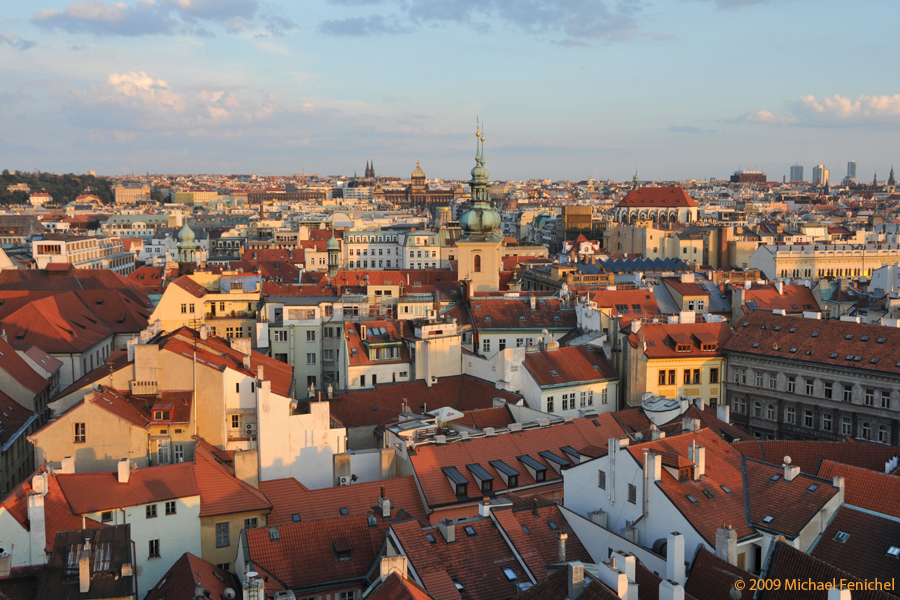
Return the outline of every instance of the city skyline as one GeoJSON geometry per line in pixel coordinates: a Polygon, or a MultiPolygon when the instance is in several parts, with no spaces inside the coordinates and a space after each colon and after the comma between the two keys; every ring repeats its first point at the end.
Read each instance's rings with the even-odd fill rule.
{"type": "Polygon", "coordinates": [[[0,142],[0,169],[110,174],[155,172],[352,174],[374,159],[376,173],[407,177],[418,159],[429,178],[462,179],[469,170],[476,114],[485,119],[487,162],[493,179],[631,179],[636,163],[642,180],[724,179],[746,165],[765,171],[770,182],[788,176],[792,165],[822,165],[838,174],[850,160],[858,161],[858,181],[867,182],[878,172],[883,180],[895,161],[893,139],[900,128],[900,94],[887,76],[900,45],[890,33],[891,2],[874,1],[836,20],[838,3],[687,0],[671,3],[544,0],[527,4],[369,0],[336,0],[303,7],[253,0],[143,0],[122,2],[46,0],[9,7],[0,21],[0,59],[5,64],[0,103],[5,132],[0,142]],[[813,67],[825,63],[838,78],[813,67]],[[848,43],[828,43],[838,35],[848,43]]]}

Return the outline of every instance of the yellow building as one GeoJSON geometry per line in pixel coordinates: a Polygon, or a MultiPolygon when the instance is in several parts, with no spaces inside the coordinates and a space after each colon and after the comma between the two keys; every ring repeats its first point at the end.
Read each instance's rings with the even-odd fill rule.
{"type": "Polygon", "coordinates": [[[705,323],[656,323],[644,324],[640,321],[634,321],[624,349],[623,379],[627,379],[627,390],[626,403],[632,406],[640,406],[643,394],[649,392],[656,396],[675,398],[680,394],[693,398],[702,398],[706,404],[717,404],[724,396],[725,358],[721,350],[733,333],[727,322],[705,323]]]}

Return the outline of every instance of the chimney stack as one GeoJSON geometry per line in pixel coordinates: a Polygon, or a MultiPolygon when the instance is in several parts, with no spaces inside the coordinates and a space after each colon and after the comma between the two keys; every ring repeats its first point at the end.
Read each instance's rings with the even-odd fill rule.
{"type": "Polygon", "coordinates": [[[558,542],[558,560],[557,562],[561,564],[566,562],[566,541],[568,537],[567,533],[560,532],[557,534],[558,542]]]}
{"type": "Polygon", "coordinates": [[[784,457],[787,459],[783,465],[784,471],[784,480],[790,482],[800,474],[800,467],[796,465],[791,465],[788,461],[790,457],[784,457]]]}
{"type": "Polygon", "coordinates": [[[696,441],[694,441],[689,448],[689,460],[694,463],[693,474],[693,479],[698,481],[700,477],[705,475],[705,448],[697,446],[696,441]]]}
{"type": "Polygon", "coordinates": [[[685,581],[684,542],[684,536],[678,532],[672,532],[667,536],[666,579],[681,583],[685,581]]]}
{"type": "Polygon", "coordinates": [[[491,511],[490,497],[484,497],[482,501],[479,505],[479,515],[486,518],[490,517],[491,511]]]}
{"type": "Polygon", "coordinates": [[[568,587],[567,598],[573,600],[579,595],[583,589],[585,584],[584,577],[584,564],[580,562],[573,562],[567,565],[568,575],[568,587]]]}
{"type": "Polygon", "coordinates": [[[367,327],[365,324],[361,324],[360,327],[360,338],[362,341],[366,341],[367,337],[367,327]]]}
{"type": "Polygon", "coordinates": [[[455,543],[455,522],[450,518],[439,521],[439,529],[447,544],[455,543]]]}
{"type": "Polygon", "coordinates": [[[833,481],[833,486],[839,489],[839,490],[843,490],[845,485],[844,481],[844,477],[840,476],[834,476],[833,481]]]}
{"type": "Polygon", "coordinates": [[[717,557],[722,559],[733,565],[737,566],[737,555],[736,551],[737,543],[737,536],[736,531],[729,525],[724,524],[716,530],[716,538],[715,553],[717,557]]]}
{"type": "Polygon", "coordinates": [[[193,600],[204,600],[205,597],[204,592],[204,587],[202,581],[196,581],[195,584],[195,589],[194,593],[193,600]]]}
{"type": "Polygon", "coordinates": [[[129,458],[121,458],[117,465],[118,471],[118,483],[123,484],[128,484],[130,479],[131,466],[131,462],[129,458]]]}
{"type": "Polygon", "coordinates": [[[716,405],[717,413],[717,418],[721,421],[725,423],[730,424],[730,406],[726,402],[722,401],[716,405]]]}
{"type": "Polygon", "coordinates": [[[68,456],[63,458],[61,462],[61,466],[58,472],[60,474],[75,474],[75,460],[73,456],[68,456]]]}
{"type": "Polygon", "coordinates": [[[407,579],[408,560],[406,556],[385,556],[381,558],[380,571],[380,577],[382,581],[388,578],[391,574],[395,573],[402,579],[407,579]]]}
{"type": "Polygon", "coordinates": [[[46,560],[45,548],[47,544],[46,533],[46,525],[44,509],[44,495],[33,493],[27,496],[27,513],[30,524],[31,549],[30,564],[44,564],[46,560]]]}
{"type": "Polygon", "coordinates": [[[685,594],[683,587],[679,583],[669,580],[661,580],[659,587],[659,594],[658,596],[659,600],[684,600],[685,594]]]}
{"type": "Polygon", "coordinates": [[[79,574],[79,588],[81,594],[87,594],[90,590],[91,576],[90,572],[91,554],[90,541],[86,538],[84,546],[84,555],[78,560],[79,574]]]}

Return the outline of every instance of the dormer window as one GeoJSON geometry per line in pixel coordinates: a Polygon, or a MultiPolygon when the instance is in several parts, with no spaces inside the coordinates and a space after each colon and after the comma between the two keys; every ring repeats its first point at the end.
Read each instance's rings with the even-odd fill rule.
{"type": "Polygon", "coordinates": [[[701,346],[701,350],[704,351],[716,351],[718,348],[718,343],[703,343],[701,346]]]}
{"type": "Polygon", "coordinates": [[[469,482],[467,478],[454,467],[443,467],[442,471],[447,478],[456,496],[467,496],[467,486],[469,482]]]}
{"type": "Polygon", "coordinates": [[[171,416],[171,412],[168,410],[153,410],[153,421],[165,421],[170,420],[171,416]]]}
{"type": "Polygon", "coordinates": [[[685,467],[679,468],[678,473],[678,482],[691,481],[691,467],[685,467]]]}
{"type": "Polygon", "coordinates": [[[690,352],[691,350],[691,345],[687,344],[676,344],[676,352],[683,353],[690,352]]]}

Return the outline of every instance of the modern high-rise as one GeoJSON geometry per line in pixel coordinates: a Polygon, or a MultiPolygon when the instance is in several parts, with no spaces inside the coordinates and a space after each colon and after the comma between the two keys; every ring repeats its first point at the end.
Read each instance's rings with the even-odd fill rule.
{"type": "Polygon", "coordinates": [[[790,167],[790,182],[803,182],[804,167],[801,165],[794,165],[790,167]]]}
{"type": "Polygon", "coordinates": [[[820,164],[813,168],[813,172],[812,183],[816,185],[824,185],[828,184],[829,180],[829,170],[824,167],[824,165],[820,164]]]}
{"type": "Polygon", "coordinates": [[[857,165],[856,161],[849,161],[847,164],[847,177],[855,180],[857,176],[857,165]]]}

